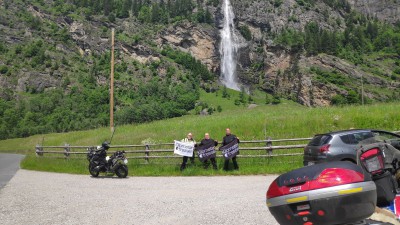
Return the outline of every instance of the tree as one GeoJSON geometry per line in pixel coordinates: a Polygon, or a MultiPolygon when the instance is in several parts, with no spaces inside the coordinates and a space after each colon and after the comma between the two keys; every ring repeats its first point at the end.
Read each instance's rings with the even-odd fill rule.
{"type": "Polygon", "coordinates": [[[151,8],[147,6],[142,6],[140,10],[138,15],[138,19],[142,22],[146,22],[147,23],[151,22],[152,19],[151,8]]]}
{"type": "Polygon", "coordinates": [[[265,97],[265,104],[267,104],[267,105],[272,103],[272,102],[271,98],[269,94],[266,94],[265,97]]]}
{"type": "Polygon", "coordinates": [[[141,6],[141,0],[133,0],[132,2],[131,9],[133,16],[138,17],[141,6]]]}
{"type": "Polygon", "coordinates": [[[245,98],[245,90],[243,86],[241,88],[241,92],[239,94],[239,98],[240,104],[241,102],[244,106],[247,102],[245,98]]]}
{"type": "Polygon", "coordinates": [[[109,12],[112,12],[112,0],[104,0],[104,4],[103,2],[104,6],[103,4],[104,15],[107,16],[111,13],[109,12]]]}
{"type": "Polygon", "coordinates": [[[320,49],[320,31],[319,26],[318,24],[314,22],[309,22],[305,27],[305,48],[308,54],[313,55],[315,55],[319,53],[320,49]]]}
{"type": "Polygon", "coordinates": [[[274,95],[273,97],[272,104],[276,105],[281,103],[281,99],[280,98],[278,95],[274,95]]]}
{"type": "Polygon", "coordinates": [[[223,87],[222,96],[224,98],[228,98],[229,100],[230,96],[227,90],[226,86],[223,87]]]}
{"type": "Polygon", "coordinates": [[[154,3],[152,4],[151,15],[151,21],[154,23],[156,23],[160,21],[161,10],[158,3],[154,3]]]}

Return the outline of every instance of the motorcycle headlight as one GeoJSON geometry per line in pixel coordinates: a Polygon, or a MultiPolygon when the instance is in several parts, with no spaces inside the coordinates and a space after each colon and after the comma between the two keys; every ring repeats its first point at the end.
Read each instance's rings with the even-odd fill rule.
{"type": "Polygon", "coordinates": [[[124,161],[125,165],[126,164],[128,163],[128,159],[125,158],[124,161]]]}

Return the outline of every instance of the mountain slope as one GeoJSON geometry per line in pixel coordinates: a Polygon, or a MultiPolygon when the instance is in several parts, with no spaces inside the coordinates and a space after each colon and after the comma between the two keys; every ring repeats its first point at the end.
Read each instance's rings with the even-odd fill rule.
{"type": "MultiPolygon", "coordinates": [[[[116,29],[116,119],[119,124],[146,122],[185,115],[190,111],[198,113],[200,88],[212,93],[221,88],[218,82],[220,72],[219,33],[222,25],[221,0],[162,0],[158,1],[142,0],[31,0],[0,1],[0,138],[22,137],[40,133],[59,132],[94,128],[108,125],[108,91],[110,67],[110,39],[111,27],[116,29]]],[[[360,104],[363,98],[366,102],[399,100],[400,62],[400,31],[397,12],[400,2],[386,1],[379,5],[375,1],[315,0],[272,0],[268,1],[252,0],[243,1],[231,0],[236,15],[235,28],[240,41],[238,59],[238,77],[251,94],[262,92],[268,93],[277,99],[286,98],[308,106],[324,106],[334,104],[360,104]],[[364,93],[361,97],[361,80],[364,86],[364,93]]]]}

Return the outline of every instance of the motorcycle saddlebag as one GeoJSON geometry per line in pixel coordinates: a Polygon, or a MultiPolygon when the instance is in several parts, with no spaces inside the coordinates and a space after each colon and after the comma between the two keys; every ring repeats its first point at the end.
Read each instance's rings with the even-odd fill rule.
{"type": "Polygon", "coordinates": [[[376,187],[369,174],[365,173],[361,167],[355,164],[348,162],[329,162],[305,167],[280,175],[270,186],[267,192],[267,205],[271,213],[280,225],[328,225],[354,223],[364,219],[368,217],[374,213],[377,198],[376,187]]]}
{"type": "Polygon", "coordinates": [[[372,174],[372,180],[375,182],[377,190],[377,206],[384,207],[390,205],[394,199],[396,195],[395,190],[397,189],[397,185],[395,180],[392,175],[389,171],[385,170],[385,168],[390,168],[392,163],[394,154],[390,154],[389,148],[385,144],[379,143],[374,143],[368,145],[362,146],[357,152],[358,164],[368,173],[372,174]]]}
{"type": "Polygon", "coordinates": [[[393,200],[395,199],[396,195],[393,190],[395,190],[395,181],[389,171],[387,171],[381,175],[377,175],[373,176],[373,181],[375,182],[377,190],[377,206],[382,207],[384,207],[390,205],[393,200]]]}

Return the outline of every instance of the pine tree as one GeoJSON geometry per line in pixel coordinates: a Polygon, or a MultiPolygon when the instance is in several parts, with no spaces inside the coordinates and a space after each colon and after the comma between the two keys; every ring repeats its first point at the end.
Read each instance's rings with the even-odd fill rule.
{"type": "Polygon", "coordinates": [[[109,15],[112,10],[112,0],[104,0],[103,11],[104,9],[104,15],[107,16],[109,15]]]}

